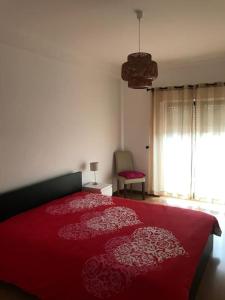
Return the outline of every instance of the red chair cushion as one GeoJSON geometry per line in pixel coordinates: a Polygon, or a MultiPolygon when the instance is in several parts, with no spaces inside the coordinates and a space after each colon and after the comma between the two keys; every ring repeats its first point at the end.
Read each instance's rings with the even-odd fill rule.
{"type": "Polygon", "coordinates": [[[118,174],[118,175],[126,178],[127,179],[132,179],[141,178],[145,177],[145,174],[143,172],[135,171],[123,171],[118,174]]]}

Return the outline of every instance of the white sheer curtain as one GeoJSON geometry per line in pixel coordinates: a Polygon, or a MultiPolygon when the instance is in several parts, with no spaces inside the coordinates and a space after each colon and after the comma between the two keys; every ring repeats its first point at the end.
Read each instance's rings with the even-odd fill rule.
{"type": "Polygon", "coordinates": [[[194,165],[193,180],[194,198],[198,200],[208,201],[214,203],[225,203],[225,88],[224,84],[213,86],[204,86],[196,88],[196,97],[195,132],[194,165]]]}
{"type": "Polygon", "coordinates": [[[153,141],[149,170],[150,170],[149,183],[149,192],[155,194],[164,195],[187,198],[191,198],[192,188],[192,151],[193,137],[192,133],[193,129],[193,89],[189,88],[174,88],[170,89],[155,89],[152,93],[152,119],[153,123],[151,140],[153,141]]]}

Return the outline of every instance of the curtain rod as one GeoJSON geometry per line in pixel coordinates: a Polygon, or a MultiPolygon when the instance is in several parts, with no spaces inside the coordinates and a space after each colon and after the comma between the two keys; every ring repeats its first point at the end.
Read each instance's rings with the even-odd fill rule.
{"type": "Polygon", "coordinates": [[[191,88],[202,87],[207,86],[205,87],[212,86],[216,86],[225,85],[225,82],[216,82],[212,83],[205,83],[201,84],[187,85],[174,86],[162,87],[156,87],[148,88],[147,91],[156,90],[156,89],[163,90],[172,89],[170,88],[177,89],[181,89],[185,87],[187,88],[191,88]]]}

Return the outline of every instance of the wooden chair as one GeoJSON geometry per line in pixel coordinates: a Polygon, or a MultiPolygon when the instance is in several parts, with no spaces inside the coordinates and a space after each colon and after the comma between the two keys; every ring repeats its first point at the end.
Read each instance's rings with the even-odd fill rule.
{"type": "Polygon", "coordinates": [[[117,192],[119,195],[120,191],[120,183],[123,185],[124,189],[124,198],[126,198],[127,194],[127,185],[131,185],[131,192],[132,190],[132,184],[141,183],[142,185],[142,198],[145,199],[145,174],[141,172],[135,170],[134,165],[132,153],[129,151],[116,151],[115,154],[115,161],[117,177],[117,192]]]}

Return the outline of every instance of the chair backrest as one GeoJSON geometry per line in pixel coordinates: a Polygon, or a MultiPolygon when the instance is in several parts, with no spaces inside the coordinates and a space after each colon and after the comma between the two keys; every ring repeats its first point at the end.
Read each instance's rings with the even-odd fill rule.
{"type": "Polygon", "coordinates": [[[134,170],[134,166],[132,153],[129,151],[122,151],[120,150],[115,152],[115,158],[116,172],[117,174],[122,171],[127,171],[134,170]]]}

